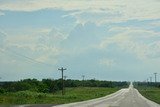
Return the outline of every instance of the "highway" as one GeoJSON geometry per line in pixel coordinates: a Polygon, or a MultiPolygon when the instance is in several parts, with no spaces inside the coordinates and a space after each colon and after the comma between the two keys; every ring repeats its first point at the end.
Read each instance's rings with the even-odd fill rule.
{"type": "Polygon", "coordinates": [[[132,82],[129,87],[130,88],[122,89],[110,95],[100,98],[87,101],[80,102],[67,104],[60,105],[54,106],[52,107],[160,107],[160,105],[145,98],[138,92],[138,90],[133,87],[132,82]]]}

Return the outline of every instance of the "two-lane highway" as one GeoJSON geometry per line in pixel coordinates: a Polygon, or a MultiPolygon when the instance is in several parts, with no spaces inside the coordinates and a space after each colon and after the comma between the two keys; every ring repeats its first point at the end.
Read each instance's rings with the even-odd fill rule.
{"type": "Polygon", "coordinates": [[[145,98],[133,87],[132,82],[129,87],[130,88],[122,89],[118,91],[117,92],[105,97],[100,98],[87,101],[86,101],[75,103],[66,104],[62,105],[54,106],[55,107],[160,107],[160,105],[153,102],[145,98]]]}

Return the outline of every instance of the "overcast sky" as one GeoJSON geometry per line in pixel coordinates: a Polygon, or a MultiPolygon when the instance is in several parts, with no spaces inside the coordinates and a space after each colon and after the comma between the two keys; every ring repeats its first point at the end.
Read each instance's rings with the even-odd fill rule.
{"type": "Polygon", "coordinates": [[[45,78],[60,79],[61,73],[56,69],[62,66],[66,68],[65,74],[67,78],[76,79],[81,79],[84,74],[86,79],[92,79],[92,78],[104,80],[132,80],[130,81],[138,80],[143,81],[152,76],[154,72],[157,72],[159,81],[160,75],[160,1],[158,0],[0,0],[0,74],[1,80],[18,80],[28,78],[35,78],[40,79],[45,78]]]}

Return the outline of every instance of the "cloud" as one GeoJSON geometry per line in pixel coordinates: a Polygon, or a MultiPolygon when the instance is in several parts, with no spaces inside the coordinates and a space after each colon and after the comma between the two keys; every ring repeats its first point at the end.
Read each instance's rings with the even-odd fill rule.
{"type": "MultiPolygon", "coordinates": [[[[0,33],[0,44],[3,44],[3,47],[1,48],[8,50],[12,50],[16,52],[21,55],[21,54],[28,57],[35,59],[36,61],[48,63],[54,64],[57,63],[57,59],[58,57],[61,53],[61,48],[57,43],[56,45],[56,40],[59,44],[61,38],[62,34],[59,30],[54,29],[54,32],[53,29],[46,28],[42,29],[36,28],[32,28],[32,30],[30,29],[23,30],[19,33],[12,33],[12,36],[9,36],[11,35],[5,33],[5,45],[4,42],[4,35],[1,35],[4,33],[0,33]],[[46,42],[42,42],[42,38],[44,41],[46,42]]],[[[17,60],[21,61],[18,57],[17,60]]],[[[6,52],[8,52],[7,50],[6,52]]],[[[6,57],[8,57],[7,55],[6,57]]],[[[12,55],[12,52],[11,53],[12,55]]]]}
{"type": "Polygon", "coordinates": [[[5,13],[0,11],[0,16],[4,16],[5,14],[5,13]]]}
{"type": "Polygon", "coordinates": [[[9,33],[6,39],[8,47],[9,46],[14,46],[12,45],[16,46],[20,48],[24,47],[28,48],[27,47],[31,49],[31,51],[35,51],[41,49],[38,47],[43,47],[41,48],[43,51],[44,47],[48,48],[46,47],[56,47],[58,44],[59,43],[65,39],[67,35],[61,30],[57,28],[51,27],[53,28],[28,28],[22,29],[24,28],[20,29],[14,29],[12,33],[12,35],[11,37],[9,33]],[[17,30],[19,33],[16,33],[17,30]],[[20,30],[21,32],[19,32],[20,30]]]}
{"type": "MultiPolygon", "coordinates": [[[[113,80],[112,76],[118,73],[117,77],[121,75],[134,74],[136,75],[131,78],[137,78],[137,74],[140,71],[144,72],[157,71],[159,67],[158,65],[160,61],[160,34],[159,30],[160,8],[160,1],[156,0],[62,0],[11,0],[0,0],[0,15],[6,14],[0,18],[2,18],[1,23],[2,21],[1,27],[8,33],[0,32],[0,51],[5,52],[5,49],[11,49],[18,53],[32,58],[39,62],[42,62],[53,65],[53,68],[49,69],[45,66],[42,66],[38,64],[31,63],[22,58],[17,55],[11,55],[14,53],[1,54],[1,70],[1,74],[5,74],[8,79],[18,76],[20,79],[22,75],[20,72],[24,72],[25,78],[27,73],[29,78],[35,73],[35,77],[42,77],[47,74],[50,76],[54,72],[47,72],[58,68],[54,66],[64,66],[70,69],[69,74],[71,78],[75,76],[75,78],[82,74],[88,75],[91,74],[96,76],[100,75],[100,80],[104,76],[105,79],[109,77],[113,80]],[[45,74],[40,76],[40,72],[34,73],[39,70],[45,74]],[[114,69],[106,70],[106,68],[112,67],[114,69]]],[[[141,78],[143,74],[139,76],[141,78]]],[[[127,75],[128,80],[130,79],[127,75]]]]}
{"type": "Polygon", "coordinates": [[[99,62],[99,64],[104,66],[111,67],[115,65],[115,60],[111,59],[100,59],[99,62]]]}
{"type": "Polygon", "coordinates": [[[83,10],[75,12],[74,12],[67,15],[64,15],[64,17],[70,17],[68,16],[76,18],[77,22],[76,20],[76,23],[84,25],[84,24],[89,22],[92,23],[97,23],[95,24],[100,25],[106,23],[112,23],[124,21],[124,19],[120,19],[121,15],[118,11],[101,10],[100,10],[83,10]]]}
{"type": "Polygon", "coordinates": [[[107,49],[111,44],[115,44],[123,51],[132,54],[136,55],[136,57],[142,60],[148,59],[157,58],[159,57],[160,47],[159,43],[160,41],[160,32],[156,32],[149,30],[142,29],[136,28],[120,27],[116,28],[118,27],[114,28],[111,28],[110,31],[116,32],[116,34],[109,37],[108,37],[100,43],[99,48],[102,49],[107,49]]]}
{"type": "Polygon", "coordinates": [[[16,0],[14,1],[3,1],[0,6],[0,9],[3,10],[21,11],[34,11],[38,10],[51,8],[52,9],[56,9],[71,10],[75,10],[75,9],[77,10],[86,8],[87,9],[88,7],[83,6],[89,3],[84,1],[80,1],[70,0],[69,2],[67,1],[62,1],[64,2],[57,0],[45,0],[41,1],[33,0],[28,1],[26,0],[16,0]]]}
{"type": "Polygon", "coordinates": [[[160,1],[156,0],[130,0],[104,0],[98,1],[100,0],[79,0],[81,1],[75,0],[62,0],[64,1],[56,0],[43,0],[39,1],[35,0],[15,0],[13,1],[4,1],[0,3],[0,10],[22,11],[35,11],[43,9],[58,9],[66,11],[70,11],[70,13],[63,16],[71,16],[77,19],[77,23],[81,23],[83,24],[89,21],[89,22],[93,22],[97,24],[112,23],[130,20],[148,20],[159,19],[160,17],[160,1]]]}
{"type": "Polygon", "coordinates": [[[160,20],[158,21],[152,22],[151,21],[150,26],[159,27],[160,27],[160,20]]]}
{"type": "Polygon", "coordinates": [[[6,38],[6,34],[4,32],[0,31],[0,47],[1,47],[5,44],[6,38]]]}

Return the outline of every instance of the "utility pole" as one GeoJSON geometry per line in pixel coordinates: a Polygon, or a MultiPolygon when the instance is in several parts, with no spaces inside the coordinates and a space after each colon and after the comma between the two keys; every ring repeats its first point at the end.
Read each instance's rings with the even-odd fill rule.
{"type": "Polygon", "coordinates": [[[152,82],[152,77],[150,77],[150,82],[152,82]]]}
{"type": "Polygon", "coordinates": [[[149,80],[147,77],[147,82],[148,84],[149,80]]]}
{"type": "Polygon", "coordinates": [[[60,70],[62,73],[62,95],[64,95],[64,83],[63,79],[64,75],[63,77],[63,71],[68,69],[62,67],[57,70],[60,70]]]}
{"type": "Polygon", "coordinates": [[[157,81],[157,73],[154,73],[155,77],[155,84],[157,81]]]}
{"type": "Polygon", "coordinates": [[[67,76],[64,76],[64,95],[66,93],[65,86],[65,84],[67,76]]]}
{"type": "Polygon", "coordinates": [[[84,88],[84,81],[85,75],[82,75],[82,81],[83,79],[82,83],[83,81],[82,85],[84,88]]]}

